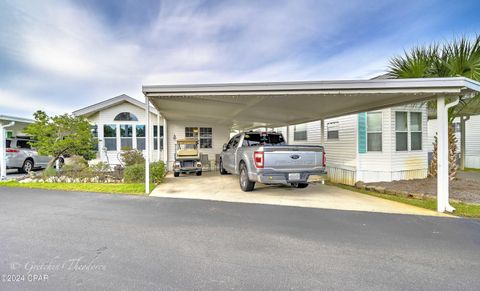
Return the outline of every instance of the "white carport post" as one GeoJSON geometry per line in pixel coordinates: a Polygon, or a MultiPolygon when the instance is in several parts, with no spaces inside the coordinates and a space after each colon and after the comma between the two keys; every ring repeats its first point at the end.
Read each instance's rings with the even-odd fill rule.
{"type": "Polygon", "coordinates": [[[325,131],[324,123],[324,119],[321,119],[320,124],[321,122],[320,127],[320,131],[321,139],[320,137],[321,146],[324,146],[325,133],[324,129],[325,131]]]}
{"type": "Polygon", "coordinates": [[[0,180],[2,180],[6,179],[6,138],[5,129],[14,125],[15,123],[16,122],[12,122],[6,125],[1,125],[0,123],[0,180]]]}
{"type": "Polygon", "coordinates": [[[459,100],[458,98],[453,102],[446,105],[445,102],[445,97],[439,97],[437,100],[437,114],[438,126],[437,149],[437,212],[443,212],[447,211],[452,212],[456,210],[449,203],[449,158],[448,125],[448,109],[458,104],[459,100]]]}
{"type": "Polygon", "coordinates": [[[151,142],[150,125],[150,104],[149,99],[146,95],[145,97],[145,101],[146,107],[145,111],[146,117],[146,147],[145,168],[145,193],[148,194],[150,193],[150,146],[151,142]]]}
{"type": "Polygon", "coordinates": [[[163,152],[164,158],[163,156],[166,171],[168,171],[168,134],[167,121],[165,117],[163,117],[163,152]]]}
{"type": "Polygon", "coordinates": [[[161,156],[160,149],[161,151],[160,144],[160,113],[157,113],[157,161],[160,161],[161,157],[161,156]]]}

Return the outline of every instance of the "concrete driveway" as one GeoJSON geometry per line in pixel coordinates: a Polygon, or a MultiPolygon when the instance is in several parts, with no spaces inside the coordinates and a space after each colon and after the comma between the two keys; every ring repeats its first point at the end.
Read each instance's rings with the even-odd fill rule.
{"type": "Polygon", "coordinates": [[[215,172],[206,172],[200,177],[193,175],[182,175],[176,178],[168,174],[165,182],[153,190],[150,196],[176,198],[180,198],[249,203],[317,208],[346,210],[421,215],[448,216],[433,211],[375,197],[331,186],[315,183],[304,189],[297,189],[285,186],[269,186],[257,183],[254,191],[248,193],[240,190],[237,176],[231,175],[222,176],[215,172]]]}

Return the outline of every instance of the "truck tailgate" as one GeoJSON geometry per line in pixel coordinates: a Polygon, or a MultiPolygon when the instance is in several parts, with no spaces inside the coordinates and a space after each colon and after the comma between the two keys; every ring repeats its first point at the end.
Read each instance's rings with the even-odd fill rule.
{"type": "Polygon", "coordinates": [[[287,172],[293,171],[310,170],[314,168],[323,168],[323,148],[320,146],[291,146],[274,146],[264,147],[264,168],[268,168],[287,172]]]}

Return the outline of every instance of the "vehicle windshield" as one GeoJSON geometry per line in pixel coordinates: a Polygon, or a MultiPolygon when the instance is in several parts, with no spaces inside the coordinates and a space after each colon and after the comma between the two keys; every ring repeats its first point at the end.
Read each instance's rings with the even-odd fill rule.
{"type": "Polygon", "coordinates": [[[259,133],[246,133],[244,139],[244,143],[243,141],[244,146],[270,145],[285,145],[284,137],[280,134],[274,133],[263,134],[259,133]]]}
{"type": "Polygon", "coordinates": [[[177,149],[183,150],[192,149],[197,149],[197,144],[177,144],[177,149]]]}

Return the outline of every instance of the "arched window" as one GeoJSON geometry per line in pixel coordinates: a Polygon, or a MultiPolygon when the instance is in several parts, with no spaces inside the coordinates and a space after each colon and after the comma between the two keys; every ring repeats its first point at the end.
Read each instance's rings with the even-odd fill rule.
{"type": "Polygon", "coordinates": [[[138,118],[133,114],[129,112],[120,112],[114,119],[114,121],[138,121],[138,118]]]}

